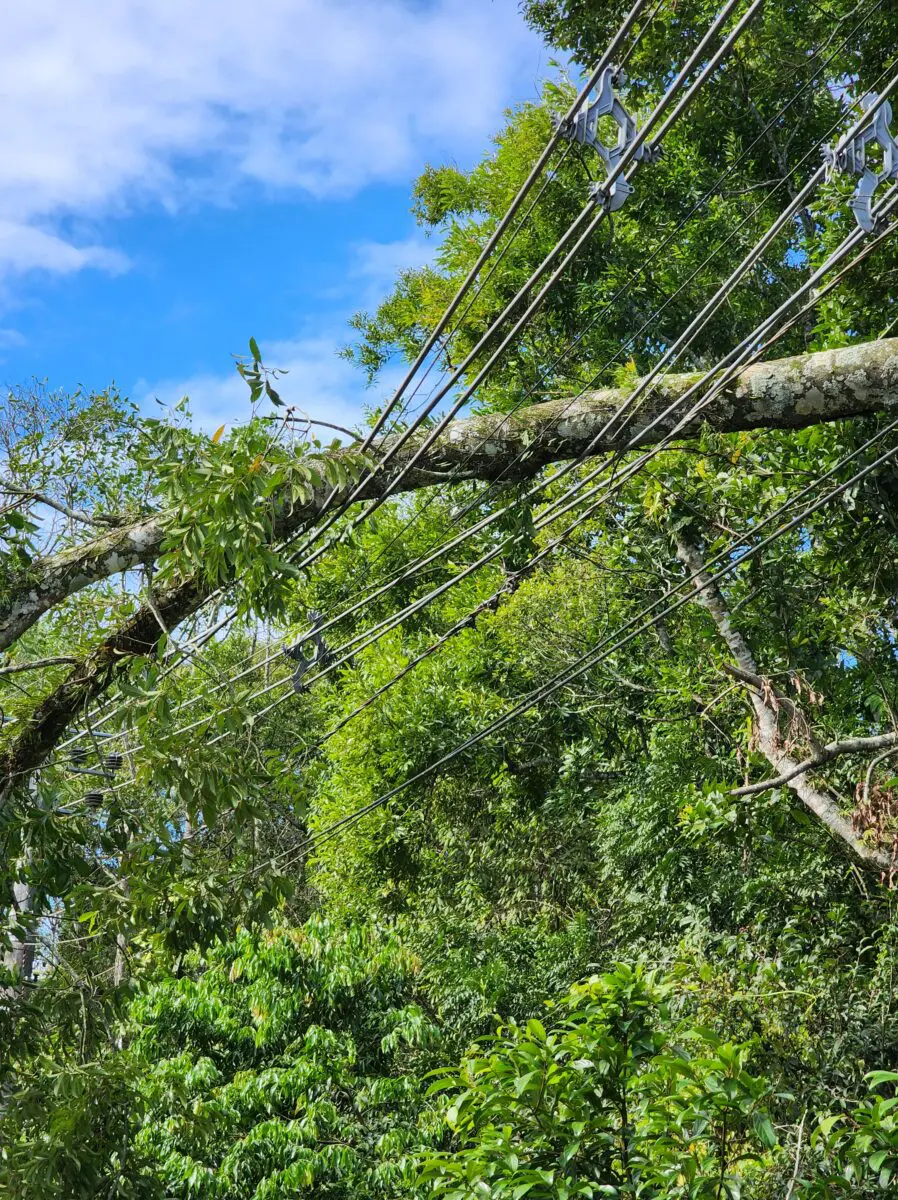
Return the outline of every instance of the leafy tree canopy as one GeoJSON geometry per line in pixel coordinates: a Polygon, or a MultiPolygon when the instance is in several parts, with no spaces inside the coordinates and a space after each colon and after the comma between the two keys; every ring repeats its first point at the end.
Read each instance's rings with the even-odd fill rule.
{"type": "MultiPolygon", "coordinates": [[[[351,431],[320,440],[253,340],[239,368],[250,389],[247,422],[209,437],[191,428],[187,403],[151,421],[117,394],[61,396],[38,386],[10,393],[4,412],[0,540],[0,707],[3,970],[0,1006],[0,1192],[20,1199],[101,1197],[268,1200],[276,1196],[497,1198],[652,1197],[777,1200],[890,1196],[898,1176],[898,1009],[895,984],[898,475],[880,455],[897,447],[886,411],[787,429],[698,430],[631,471],[635,453],[620,455],[602,503],[556,514],[594,460],[553,481],[549,470],[465,480],[431,457],[404,493],[359,522],[352,507],[319,537],[321,510],[363,480],[378,454],[351,431]],[[867,473],[738,566],[735,558],[805,489],[811,498],[862,469],[867,473]],[[733,569],[651,623],[642,614],[716,557],[733,569]],[[602,643],[603,654],[488,737],[479,731],[602,643]]],[[[619,407],[819,165],[819,150],[847,126],[846,103],[883,84],[898,32],[892,4],[767,4],[664,142],[661,159],[639,167],[629,202],[600,226],[470,403],[479,412],[516,413],[602,385],[619,407]]],[[[357,314],[346,353],[375,381],[388,361],[414,359],[573,97],[575,68],[601,56],[625,5],[532,0],[524,16],[573,62],[515,112],[475,167],[427,166],[411,200],[436,249],[431,266],[403,273],[376,312],[357,314]]],[[[496,343],[477,344],[582,209],[599,160],[563,141],[519,230],[507,233],[439,356],[460,387],[474,379],[496,343]]],[[[677,360],[677,371],[713,365],[798,287],[852,227],[845,179],[816,190],[677,360]]],[[[893,243],[885,239],[777,342],[768,359],[886,339],[898,314],[893,243]]],[[[643,121],[717,11],[704,0],[661,5],[625,63],[624,103],[643,121]]],[[[858,388],[832,368],[831,391],[858,388]]]]}

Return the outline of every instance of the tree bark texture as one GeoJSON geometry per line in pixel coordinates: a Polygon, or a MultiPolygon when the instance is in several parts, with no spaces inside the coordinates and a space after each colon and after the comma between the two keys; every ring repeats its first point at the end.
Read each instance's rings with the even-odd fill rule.
{"type": "MultiPolygon", "coordinates": [[[[511,415],[489,414],[451,423],[397,486],[396,495],[452,480],[521,481],[532,477],[549,464],[621,449],[631,442],[636,446],[657,444],[677,426],[678,412],[649,428],[653,420],[701,378],[695,374],[665,376],[646,392],[633,418],[606,436],[598,436],[631,394],[628,390],[608,389],[588,392],[578,399],[563,398],[527,407],[511,415]]],[[[766,362],[746,368],[694,419],[676,433],[679,440],[695,436],[703,423],[724,434],[762,428],[795,429],[826,421],[898,410],[898,339],[888,339],[836,350],[766,362]]],[[[23,575],[8,582],[0,599],[0,650],[11,645],[49,609],[94,582],[153,561],[159,556],[166,529],[166,514],[160,513],[111,531],[54,556],[36,560],[23,575]]],[[[422,434],[411,439],[384,468],[375,470],[360,490],[359,501],[377,499],[392,490],[393,482],[421,445],[422,434]]],[[[274,532],[281,539],[315,522],[332,494],[330,487],[320,489],[308,504],[285,511],[274,532]]],[[[348,497],[351,485],[330,500],[335,506],[348,497]]],[[[385,454],[392,442],[387,438],[381,449],[385,454]]]]}
{"type": "Polygon", "coordinates": [[[834,799],[808,778],[808,766],[794,758],[785,748],[780,723],[780,710],[784,701],[796,716],[797,708],[793,701],[777,695],[760,674],[753,654],[743,634],[735,624],[717,583],[710,578],[699,550],[686,536],[679,534],[677,538],[677,555],[694,580],[697,601],[710,615],[720,635],[736,662],[730,672],[745,685],[754,715],[758,747],[776,772],[803,803],[851,853],[859,865],[888,874],[893,868],[892,855],[885,850],[869,844],[834,799]]]}

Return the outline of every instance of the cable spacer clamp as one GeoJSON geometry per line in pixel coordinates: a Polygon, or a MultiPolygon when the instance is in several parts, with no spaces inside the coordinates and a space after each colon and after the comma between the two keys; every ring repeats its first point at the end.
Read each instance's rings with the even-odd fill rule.
{"type": "MultiPolygon", "coordinates": [[[[609,65],[602,73],[592,94],[595,98],[567,121],[553,115],[554,128],[567,140],[591,147],[600,157],[608,170],[613,169],[637,139],[638,131],[636,119],[627,111],[614,89],[626,83],[626,75],[609,65]],[[602,116],[610,116],[618,126],[618,136],[615,145],[606,145],[599,136],[598,123],[602,116]]],[[[615,180],[609,190],[604,183],[593,183],[590,188],[590,197],[602,203],[609,212],[619,209],[634,190],[623,178],[615,180]]],[[[634,162],[656,162],[660,156],[660,148],[643,141],[632,155],[634,162]]]]}
{"type": "Polygon", "coordinates": [[[891,133],[892,109],[890,103],[873,91],[862,97],[860,104],[864,112],[873,114],[871,122],[844,145],[824,148],[823,155],[827,170],[827,178],[831,179],[836,173],[860,175],[860,179],[849,204],[858,225],[866,234],[876,232],[878,223],[872,212],[873,195],[880,184],[890,179],[898,179],[898,144],[891,133]],[[871,143],[879,146],[883,154],[883,170],[874,172],[867,164],[867,148],[871,143]]]}

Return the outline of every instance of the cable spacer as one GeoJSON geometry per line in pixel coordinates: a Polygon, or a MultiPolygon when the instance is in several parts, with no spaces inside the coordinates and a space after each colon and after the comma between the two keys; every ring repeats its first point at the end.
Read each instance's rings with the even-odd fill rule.
{"type": "Polygon", "coordinates": [[[849,205],[853,212],[858,225],[866,234],[876,232],[877,222],[872,210],[873,195],[880,184],[890,179],[898,179],[898,144],[891,133],[892,109],[890,103],[873,91],[862,97],[860,104],[865,113],[873,114],[870,123],[843,146],[824,147],[823,155],[827,170],[827,178],[831,179],[836,173],[860,175],[860,179],[849,205]],[[883,153],[883,170],[874,172],[867,164],[867,148],[871,143],[879,146],[883,153]]]}
{"type": "Polygon", "coordinates": [[[303,681],[306,673],[315,665],[325,669],[337,661],[334,652],[328,647],[320,629],[324,616],[318,611],[313,609],[308,612],[311,630],[294,645],[283,650],[283,654],[298,663],[291,677],[295,693],[299,694],[307,689],[303,681]],[[314,649],[311,655],[306,655],[301,647],[310,639],[314,644],[314,649]]]}
{"type": "MultiPolygon", "coordinates": [[[[623,105],[614,88],[626,83],[626,75],[609,65],[602,73],[593,92],[594,98],[582,109],[567,121],[553,115],[553,124],[563,137],[570,141],[591,147],[600,157],[608,170],[614,169],[639,135],[636,120],[623,105]],[[598,123],[602,116],[610,116],[618,126],[618,136],[615,145],[607,146],[599,136],[598,123]]],[[[634,190],[624,179],[616,179],[609,190],[604,183],[594,183],[590,188],[590,197],[602,203],[609,212],[619,209],[634,190]]],[[[656,162],[660,156],[660,148],[643,141],[633,153],[633,162],[656,162]]]]}

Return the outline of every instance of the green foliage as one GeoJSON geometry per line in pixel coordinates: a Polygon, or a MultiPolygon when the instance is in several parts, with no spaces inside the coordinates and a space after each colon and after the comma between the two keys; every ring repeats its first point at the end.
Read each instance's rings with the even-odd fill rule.
{"type": "MultiPolygon", "coordinates": [[[[0,517],[0,597],[38,571],[37,557],[113,533],[120,522],[164,512],[167,540],[153,572],[87,588],[47,615],[12,648],[10,662],[87,655],[159,588],[193,576],[239,604],[239,618],[173,669],[179,645],[215,625],[225,609],[186,623],[122,680],[110,724],[127,762],[112,785],[76,774],[59,754],[0,811],[3,946],[37,942],[35,979],[4,965],[0,993],[0,1191],[20,1199],[63,1198],[485,1197],[883,1198],[896,1190],[897,922],[889,881],[863,876],[787,787],[739,797],[737,787],[770,774],[727,648],[705,611],[688,603],[632,638],[497,734],[451,758],[453,748],[638,615],[682,579],[670,534],[686,529],[708,558],[744,537],[788,498],[882,428],[874,419],[726,436],[708,432],[655,458],[531,571],[522,568],[561,531],[546,509],[582,471],[528,499],[509,473],[490,487],[443,483],[385,506],[300,574],[280,544],[311,499],[355,481],[366,462],[351,446],[332,454],[284,402],[253,338],[237,369],[249,387],[249,420],[208,436],[191,428],[186,402],[159,420],[143,418],[114,392],[62,398],[39,387],[11,395],[0,424],[10,492],[0,517]],[[310,608],[338,618],[325,634],[335,651],[439,587],[439,596],[298,694],[282,648],[307,632],[310,608]],[[509,510],[419,572],[409,565],[507,505],[509,510]],[[443,759],[442,766],[381,806],[382,794],[443,759]],[[469,563],[499,548],[489,566],[459,580],[469,563]],[[395,585],[361,608],[358,599],[389,581],[395,585]],[[436,1069],[444,1099],[426,1095],[436,1069]]],[[[629,203],[604,224],[473,403],[501,412],[599,382],[630,392],[819,162],[816,144],[845,122],[837,80],[859,94],[876,82],[898,37],[894,5],[863,14],[842,1],[766,6],[724,68],[666,139],[662,161],[640,167],[629,203]]],[[[782,744],[797,754],[845,735],[886,733],[898,724],[898,473],[882,466],[722,582],[722,595],[779,699],[782,744]]],[[[376,312],[358,314],[349,354],[373,380],[386,363],[415,356],[533,164],[575,88],[564,76],[545,85],[543,103],[514,110],[479,164],[427,167],[413,190],[414,213],[438,244],[430,266],[404,272],[376,312]]],[[[680,365],[695,370],[725,354],[804,279],[849,228],[843,184],[822,189],[690,346],[680,365]]],[[[491,270],[443,351],[447,362],[461,362],[581,209],[595,161],[573,147],[555,156],[545,190],[516,237],[503,236],[491,270]]],[[[898,294],[887,244],[782,341],[776,353],[847,344],[894,326],[898,294]]],[[[708,0],[662,5],[627,65],[626,103],[643,118],[717,10],[708,0]]],[[[866,839],[894,848],[898,823],[894,761],[841,756],[812,775],[866,839]]],[[[624,1],[530,0],[528,18],[583,64],[597,59],[623,14],[624,1]]],[[[1,742],[9,745],[70,668],[56,663],[0,677],[1,742]]],[[[855,460],[858,468],[895,443],[891,434],[855,460]]]]}
{"type": "Polygon", "coordinates": [[[30,1074],[5,1090],[3,1114],[0,1118],[0,1194],[18,1197],[42,1196],[56,1200],[103,1195],[119,1200],[158,1200],[163,1193],[146,1160],[132,1143],[134,1127],[141,1114],[141,1101],[133,1086],[136,1065],[129,1055],[106,1056],[92,1062],[61,1061],[46,1053],[30,1063],[30,1074]]]}
{"type": "Polygon", "coordinates": [[[242,605],[262,612],[283,614],[290,581],[296,578],[297,569],[275,545],[277,533],[285,528],[296,509],[308,505],[318,491],[344,489],[357,479],[368,460],[354,451],[325,453],[319,442],[285,438],[289,417],[275,425],[267,418],[256,418],[223,436],[220,429],[211,439],[170,421],[147,419],[142,426],[143,443],[137,461],[157,474],[159,502],[166,512],[166,533],[156,577],[164,585],[197,574],[212,588],[239,580],[242,605]]]}
{"type": "Polygon", "coordinates": [[[665,1004],[672,987],[622,965],[613,972],[581,983],[550,1013],[554,1019],[548,1029],[538,1019],[504,1029],[464,1059],[460,1074],[450,1070],[431,1090],[452,1089],[446,1117],[455,1134],[459,1148],[431,1156],[419,1176],[434,1195],[459,1200],[484,1196],[564,1200],[574,1197],[739,1197],[752,1161],[776,1147],[776,1135],[763,1106],[770,1085],[746,1071],[748,1048],[722,1042],[709,1031],[671,1026],[665,1004]]]}
{"type": "Polygon", "coordinates": [[[244,933],[200,959],[189,960],[180,979],[163,979],[133,1004],[134,1053],[151,1065],[140,1084],[146,1114],[136,1144],[140,1153],[153,1159],[168,1196],[266,1200],[284,1196],[389,1197],[404,1194],[410,1171],[409,1153],[427,1134],[428,1122],[421,1110],[423,1081],[439,1033],[416,997],[415,962],[393,937],[360,927],[341,929],[317,918],[300,929],[276,929],[260,939],[244,933]]]}
{"type": "MultiPolygon", "coordinates": [[[[879,85],[898,32],[894,10],[883,4],[861,13],[851,0],[825,5],[768,4],[751,22],[727,60],[665,137],[662,161],[638,169],[629,202],[598,230],[554,288],[545,305],[476,394],[479,407],[503,410],[589,385],[613,383],[628,360],[643,374],[680,333],[818,166],[821,145],[832,141],[850,123],[840,100],[844,80],[853,100],[879,85]]],[[[397,354],[411,358],[473,264],[547,141],[551,115],[565,112],[575,95],[575,85],[564,76],[544,84],[541,102],[513,109],[489,151],[471,170],[429,166],[417,181],[413,209],[419,221],[442,237],[434,266],[403,273],[393,293],[372,313],[359,313],[353,323],[359,336],[351,355],[373,375],[397,354]]],[[[793,291],[851,227],[845,183],[819,191],[696,337],[680,360],[679,370],[706,367],[736,344],[793,291]]],[[[603,175],[600,161],[590,151],[563,146],[553,159],[551,181],[519,230],[500,239],[495,269],[460,315],[445,361],[457,364],[469,352],[582,209],[591,177],[603,175]]],[[[894,277],[888,247],[876,252],[781,343],[783,354],[879,336],[895,319],[894,277]]],[[[681,64],[719,11],[713,0],[689,0],[655,14],[627,64],[623,100],[638,121],[644,120],[670,84],[672,63],[681,64]]],[[[570,53],[586,71],[600,58],[631,5],[622,0],[598,6],[577,0],[531,0],[523,6],[526,17],[550,42],[570,53]]],[[[467,377],[480,368],[491,346],[475,358],[467,377]]]]}
{"type": "Polygon", "coordinates": [[[811,1200],[831,1200],[835,1197],[891,1194],[898,1171],[898,1097],[876,1094],[876,1089],[885,1085],[894,1090],[898,1075],[895,1071],[875,1071],[867,1075],[871,1096],[846,1114],[832,1114],[821,1119],[810,1140],[811,1150],[823,1158],[819,1179],[802,1180],[801,1194],[811,1200]]]}

